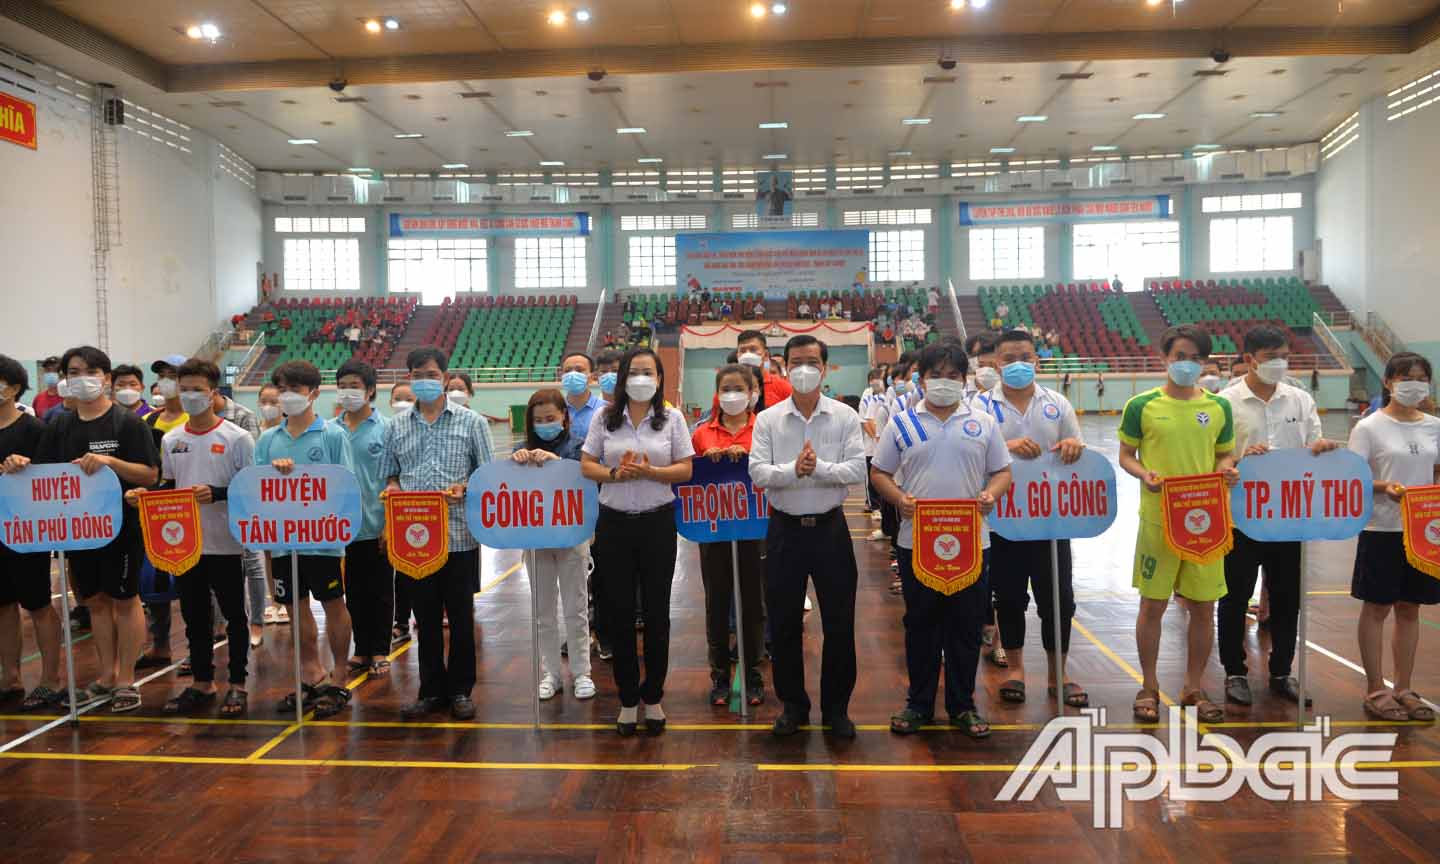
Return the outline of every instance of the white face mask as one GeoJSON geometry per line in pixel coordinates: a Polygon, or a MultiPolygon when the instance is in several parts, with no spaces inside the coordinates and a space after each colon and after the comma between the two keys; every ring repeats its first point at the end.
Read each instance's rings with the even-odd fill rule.
{"type": "Polygon", "coordinates": [[[1198,386],[1207,391],[1213,393],[1219,391],[1221,383],[1221,377],[1213,375],[1206,375],[1200,377],[1197,382],[1198,386]]]}
{"type": "Polygon", "coordinates": [[[658,389],[656,378],[648,375],[632,375],[627,380],[625,384],[626,393],[629,399],[644,402],[651,401],[658,389]]]}
{"type": "Polygon", "coordinates": [[[762,364],[763,360],[760,354],[752,352],[746,352],[738,355],[737,359],[740,364],[755,368],[759,368],[762,364]]]}
{"type": "Polygon", "coordinates": [[[1278,358],[1258,364],[1255,368],[1255,374],[1263,382],[1270,385],[1275,385],[1282,381],[1288,373],[1288,360],[1284,358],[1278,358]]]}
{"type": "Polygon", "coordinates": [[[749,409],[751,395],[747,392],[722,392],[719,397],[719,404],[724,413],[731,416],[741,414],[749,409]]]}
{"type": "Polygon", "coordinates": [[[71,398],[69,379],[60,379],[56,385],[56,392],[59,397],[63,399],[71,398]]]}
{"type": "Polygon", "coordinates": [[[963,380],[944,378],[932,378],[923,381],[924,393],[926,402],[938,408],[946,408],[956,405],[963,396],[964,388],[963,380]]]}
{"type": "Polygon", "coordinates": [[[164,408],[167,402],[166,398],[157,392],[152,392],[148,403],[153,407],[158,408],[164,408]]]}
{"type": "Polygon", "coordinates": [[[262,418],[267,422],[273,422],[279,419],[281,415],[281,409],[279,405],[271,404],[261,404],[259,407],[259,412],[262,418]]]}
{"type": "Polygon", "coordinates": [[[367,403],[365,391],[357,389],[340,389],[337,394],[337,402],[346,412],[355,412],[361,410],[367,403]]]}
{"type": "Polygon", "coordinates": [[[470,400],[469,394],[462,390],[455,390],[447,392],[447,398],[450,403],[454,405],[458,405],[464,407],[468,407],[470,400]]]}
{"type": "Polygon", "coordinates": [[[1406,407],[1415,407],[1425,400],[1430,394],[1430,383],[1425,381],[1404,380],[1396,382],[1391,388],[1392,398],[1398,403],[1406,407]]]}
{"type": "Polygon", "coordinates": [[[193,416],[202,414],[213,406],[211,393],[201,393],[185,392],[178,395],[184,413],[193,416]]]}
{"type": "Polygon", "coordinates": [[[414,408],[414,402],[402,400],[391,403],[391,407],[394,414],[401,414],[414,408]]]}
{"type": "Polygon", "coordinates": [[[115,391],[115,401],[126,407],[132,407],[138,404],[141,399],[141,391],[127,388],[115,391]]]}
{"type": "Polygon", "coordinates": [[[818,367],[807,364],[790,369],[789,380],[794,390],[799,393],[806,394],[814,392],[820,385],[822,374],[818,367]]]}
{"type": "Polygon", "coordinates": [[[100,398],[104,391],[103,379],[97,376],[74,376],[67,379],[69,395],[78,401],[86,403],[94,401],[100,398]]]}
{"type": "Polygon", "coordinates": [[[279,405],[282,412],[286,417],[292,417],[304,414],[311,404],[310,396],[291,392],[281,393],[279,399],[279,405]]]}
{"type": "Polygon", "coordinates": [[[758,403],[760,395],[760,391],[754,391],[749,394],[748,399],[748,409],[754,409],[758,403]]]}
{"type": "Polygon", "coordinates": [[[977,369],[975,374],[977,389],[988,392],[1000,384],[1001,377],[999,371],[990,366],[985,366],[977,369]]]}
{"type": "Polygon", "coordinates": [[[178,392],[178,381],[174,379],[163,378],[158,381],[156,385],[158,392],[168,400],[174,398],[178,392]]]}

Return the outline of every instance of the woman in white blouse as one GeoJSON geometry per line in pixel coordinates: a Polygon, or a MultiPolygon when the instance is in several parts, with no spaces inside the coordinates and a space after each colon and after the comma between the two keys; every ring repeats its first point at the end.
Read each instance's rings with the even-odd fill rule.
{"type": "Polygon", "coordinates": [[[600,510],[595,535],[597,605],[614,637],[613,671],[622,706],[616,728],[623,737],[635,734],[641,700],[645,701],[645,730],[654,736],[664,732],[666,718],[660,703],[668,669],[671,587],[676,556],[673,485],[691,479],[693,447],[682,413],[666,404],[663,393],[664,371],[658,355],[646,347],[627,351],[619,367],[613,401],[594,417],[582,449],[582,471],[587,478],[600,483],[600,510]],[[640,680],[635,635],[631,626],[637,585],[643,598],[645,681],[640,680]]]}

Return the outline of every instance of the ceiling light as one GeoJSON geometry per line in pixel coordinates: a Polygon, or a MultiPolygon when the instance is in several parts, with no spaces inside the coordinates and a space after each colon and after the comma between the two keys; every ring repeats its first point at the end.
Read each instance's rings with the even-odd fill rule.
{"type": "Polygon", "coordinates": [[[348,173],[364,173],[366,174],[371,173],[372,169],[363,167],[353,167],[348,169],[348,173]]]}
{"type": "Polygon", "coordinates": [[[990,153],[995,154],[1008,154],[1016,152],[1014,147],[990,147],[990,153]]]}
{"type": "Polygon", "coordinates": [[[624,127],[620,128],[617,128],[616,133],[620,135],[631,135],[646,134],[647,130],[643,127],[624,127]]]}
{"type": "Polygon", "coordinates": [[[424,137],[423,133],[407,132],[409,133],[396,133],[392,136],[396,139],[406,140],[409,139],[419,139],[424,137]]]}
{"type": "Polygon", "coordinates": [[[372,18],[365,21],[364,26],[367,32],[374,34],[378,34],[382,32],[383,27],[380,21],[372,18]]]}
{"type": "Polygon", "coordinates": [[[932,121],[932,119],[927,117],[911,117],[902,119],[902,125],[929,125],[932,121]]]}
{"type": "Polygon", "coordinates": [[[664,159],[661,157],[642,157],[637,159],[637,162],[643,164],[654,164],[663,163],[664,159]]]}
{"type": "Polygon", "coordinates": [[[951,10],[956,11],[963,10],[966,6],[966,0],[950,0],[949,6],[951,10]]]}
{"type": "Polygon", "coordinates": [[[554,160],[543,160],[538,163],[543,167],[562,167],[566,164],[564,161],[554,160]]]}
{"type": "Polygon", "coordinates": [[[448,170],[452,170],[465,169],[469,167],[467,163],[444,163],[441,168],[448,170]]]}
{"type": "Polygon", "coordinates": [[[318,144],[318,140],[311,138],[288,138],[288,143],[292,145],[313,145],[318,144]]]}
{"type": "Polygon", "coordinates": [[[768,11],[765,5],[759,2],[754,2],[749,9],[750,15],[754,18],[759,19],[765,17],[768,11]]]}
{"type": "Polygon", "coordinates": [[[1138,121],[1163,119],[1167,116],[1165,113],[1155,112],[1147,112],[1133,115],[1132,119],[1138,121]]]}
{"type": "Polygon", "coordinates": [[[771,11],[774,15],[779,16],[785,15],[788,10],[787,4],[778,2],[771,5],[771,11]]]}
{"type": "Polygon", "coordinates": [[[758,129],[788,129],[788,122],[780,121],[775,122],[763,122],[758,125],[758,129]]]}
{"type": "Polygon", "coordinates": [[[989,0],[971,0],[970,5],[975,9],[982,9],[987,7],[989,3],[989,0]]]}
{"type": "Polygon", "coordinates": [[[395,31],[400,29],[400,22],[396,19],[392,17],[387,17],[384,21],[384,26],[386,30],[395,31]]]}
{"type": "Polygon", "coordinates": [[[1281,116],[1284,112],[1280,111],[1259,111],[1250,113],[1250,117],[1259,119],[1264,118],[1272,118],[1281,116]]]}
{"type": "Polygon", "coordinates": [[[200,24],[199,30],[202,37],[213,42],[220,38],[221,32],[215,24],[208,22],[200,24]]]}
{"type": "Polygon", "coordinates": [[[1112,145],[1101,144],[1097,145],[1093,145],[1090,149],[1094,152],[1113,152],[1119,149],[1117,145],[1112,145]]]}
{"type": "Polygon", "coordinates": [[[1146,0],[1148,6],[1155,7],[1161,5],[1165,0],[1146,0]]]}
{"type": "Polygon", "coordinates": [[[765,154],[762,158],[766,160],[788,160],[788,154],[780,153],[773,153],[771,154],[765,154]]]}
{"type": "Polygon", "coordinates": [[[891,157],[908,157],[912,156],[912,151],[906,150],[902,150],[898,151],[893,151],[888,154],[891,157]]]}
{"type": "Polygon", "coordinates": [[[549,13],[547,17],[547,22],[553,26],[562,26],[567,22],[568,18],[567,14],[562,10],[554,10],[549,13]]]}
{"type": "Polygon", "coordinates": [[[1193,150],[1219,150],[1223,145],[1215,144],[1197,144],[1192,147],[1193,150]]]}
{"type": "Polygon", "coordinates": [[[1017,118],[1017,122],[1024,123],[1040,123],[1048,121],[1048,115],[1022,115],[1017,118]]]}
{"type": "Polygon", "coordinates": [[[575,20],[580,23],[588,23],[591,19],[591,12],[587,9],[580,9],[575,12],[575,20]]]}
{"type": "Polygon", "coordinates": [[[528,130],[509,130],[504,133],[506,137],[516,138],[527,137],[532,137],[535,132],[528,130]]]}

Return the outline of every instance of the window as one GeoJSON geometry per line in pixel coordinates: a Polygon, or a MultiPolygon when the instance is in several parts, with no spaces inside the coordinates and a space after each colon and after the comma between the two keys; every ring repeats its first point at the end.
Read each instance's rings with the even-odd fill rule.
{"type": "Polygon", "coordinates": [[[708,217],[703,214],[657,214],[653,215],[621,215],[621,231],[662,231],[705,230],[708,226],[708,217]]]}
{"type": "Polygon", "coordinates": [[[1108,280],[1116,276],[1131,290],[1142,290],[1146,279],[1154,277],[1172,277],[1180,275],[1179,222],[1169,220],[1121,223],[1076,224],[1073,229],[1073,269],[1075,278],[1087,280],[1108,280]]]}
{"type": "Polygon", "coordinates": [[[424,305],[435,305],[462,292],[483,292],[488,290],[488,240],[481,238],[391,238],[388,243],[388,284],[390,293],[420,293],[424,305]]]}
{"type": "Polygon", "coordinates": [[[655,235],[651,236],[637,236],[629,238],[629,284],[633,287],[671,287],[675,286],[676,252],[674,236],[655,235]]]}
{"type": "Polygon", "coordinates": [[[1303,205],[1303,193],[1290,193],[1239,194],[1220,196],[1207,196],[1202,199],[1202,212],[1207,213],[1234,212],[1247,212],[1288,209],[1300,209],[1303,205]]]}
{"type": "Polygon", "coordinates": [[[869,269],[868,280],[872,282],[915,281],[925,280],[925,233],[922,229],[893,231],[870,231],[869,269]]]}
{"type": "Polygon", "coordinates": [[[287,238],[284,242],[284,289],[288,291],[356,291],[360,290],[359,267],[359,239],[329,238],[287,238]]]}
{"type": "Polygon", "coordinates": [[[1016,228],[970,229],[970,280],[981,280],[1027,278],[1045,278],[1044,227],[1037,226],[1016,228]]]}
{"type": "Polygon", "coordinates": [[[1210,269],[1216,273],[1294,270],[1293,216],[1270,217],[1217,218],[1210,221],[1210,269]]]}
{"type": "MultiPolygon", "coordinates": [[[[761,226],[758,214],[751,212],[745,213],[733,213],[730,220],[732,229],[755,229],[761,226]]],[[[814,228],[820,226],[820,214],[816,212],[800,212],[796,211],[791,214],[791,227],[802,228],[814,228]]],[[[773,227],[773,223],[767,220],[767,227],[773,227]]]]}
{"type": "Polygon", "coordinates": [[[923,209],[891,210],[853,210],[844,212],[842,224],[847,226],[932,224],[932,211],[927,208],[923,209]]]}
{"type": "Polygon", "coordinates": [[[586,257],[586,237],[540,238],[521,238],[515,239],[515,287],[521,289],[561,289],[585,287],[587,278],[586,257]]]}
{"type": "Polygon", "coordinates": [[[302,233],[333,234],[364,233],[366,220],[362,217],[275,217],[274,222],[275,233],[302,233]]]}

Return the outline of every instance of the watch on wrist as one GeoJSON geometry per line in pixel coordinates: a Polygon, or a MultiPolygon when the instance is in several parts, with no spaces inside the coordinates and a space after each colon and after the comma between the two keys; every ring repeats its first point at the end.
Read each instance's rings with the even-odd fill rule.
{"type": "Polygon", "coordinates": [[[617,478],[618,466],[616,467],[612,467],[609,472],[609,477],[613,480],[617,478]]]}

